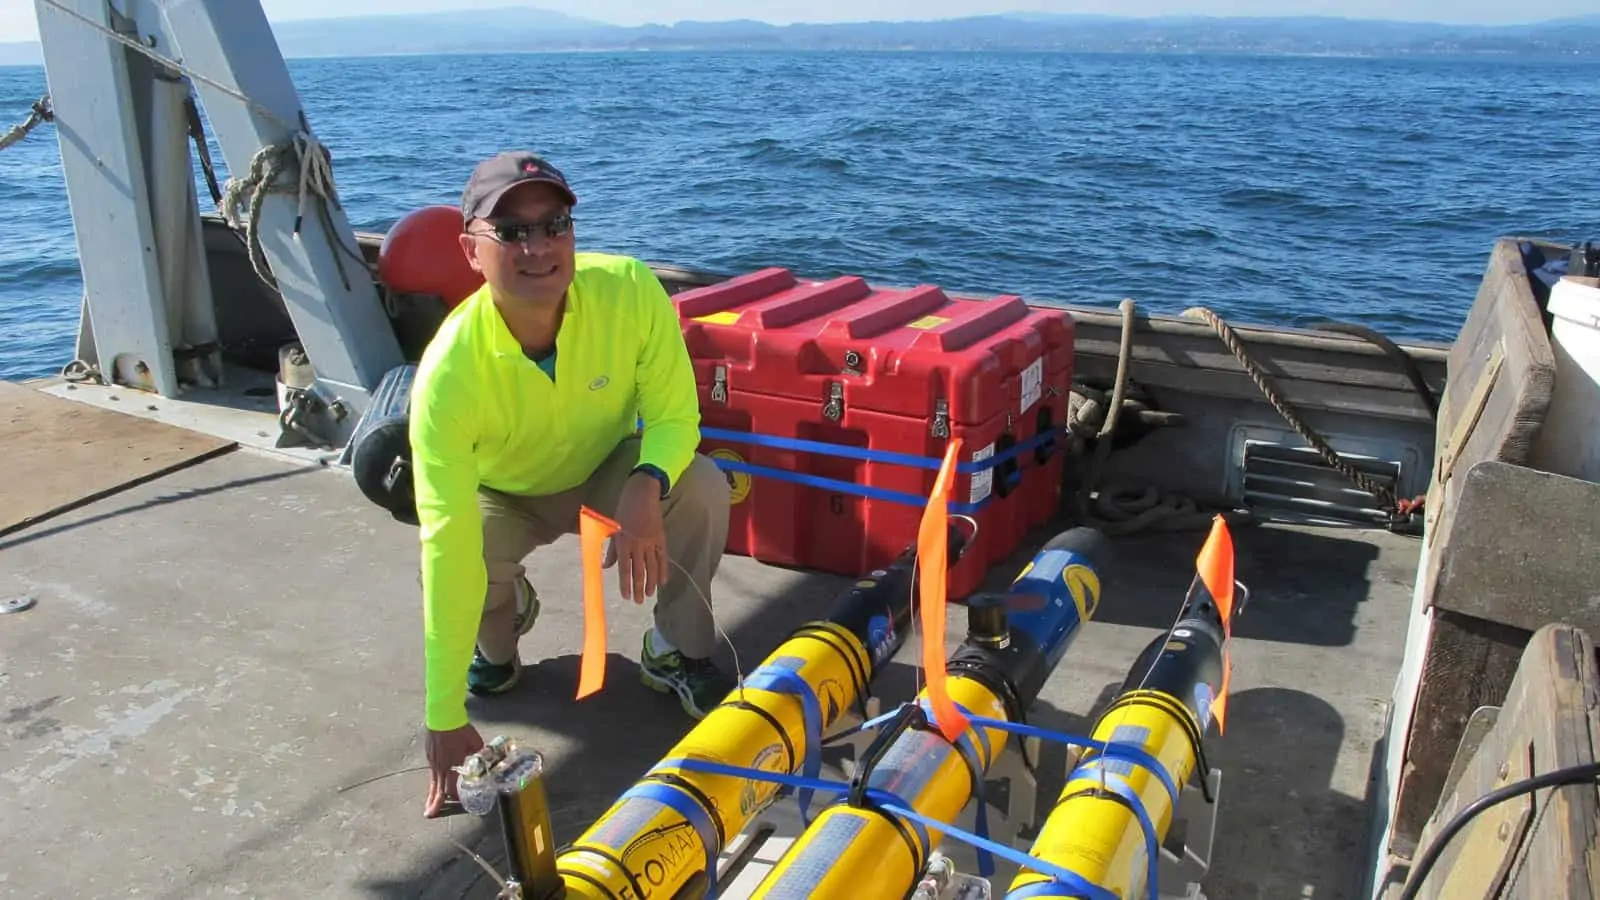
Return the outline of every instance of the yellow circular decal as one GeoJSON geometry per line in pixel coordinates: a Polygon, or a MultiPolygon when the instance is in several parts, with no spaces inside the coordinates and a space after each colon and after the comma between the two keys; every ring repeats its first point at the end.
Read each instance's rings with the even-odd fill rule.
{"type": "Polygon", "coordinates": [[[1090,567],[1075,563],[1067,566],[1063,569],[1062,578],[1073,599],[1082,619],[1086,621],[1092,618],[1097,609],[1101,587],[1097,574],[1090,567]]]}
{"type": "MultiPolygon", "coordinates": [[[[738,504],[744,501],[750,493],[752,480],[749,473],[724,470],[723,474],[727,477],[730,487],[731,495],[730,499],[732,504],[738,504]]],[[[724,448],[718,448],[707,454],[713,459],[720,459],[743,464],[744,460],[734,451],[724,448]]]]}

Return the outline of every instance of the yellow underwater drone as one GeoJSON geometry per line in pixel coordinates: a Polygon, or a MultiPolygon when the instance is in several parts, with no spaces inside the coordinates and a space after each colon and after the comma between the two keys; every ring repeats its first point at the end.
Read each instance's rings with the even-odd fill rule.
{"type": "Polygon", "coordinates": [[[1213,721],[1223,729],[1234,588],[1231,539],[1220,517],[1199,556],[1197,573],[1176,623],[1143,651],[1089,738],[1053,733],[1025,723],[1026,713],[1077,635],[1098,609],[1111,544],[1100,532],[1080,526],[1056,536],[1035,555],[1005,593],[969,597],[968,635],[947,661],[942,659],[942,614],[931,612],[929,562],[945,571],[958,560],[968,537],[931,515],[919,542],[888,567],[854,584],[829,616],[800,627],[575,841],[557,851],[542,784],[543,758],[537,751],[499,737],[465,763],[460,781],[463,805],[481,816],[499,807],[511,871],[506,890],[525,899],[651,900],[715,897],[732,861],[723,857],[731,842],[776,800],[794,794],[806,826],[748,896],[766,898],[989,898],[993,855],[1020,867],[1004,897],[1121,898],[1198,895],[1158,893],[1164,870],[1185,883],[1196,862],[1208,853],[1219,775],[1205,763],[1205,737],[1213,721]],[[1056,740],[1077,749],[1063,789],[1027,853],[987,838],[984,785],[998,757],[1020,739],[1056,740]],[[913,611],[913,571],[922,564],[925,635],[928,687],[913,700],[882,716],[868,717],[869,685],[903,643],[913,611]],[[855,731],[861,740],[874,730],[847,783],[820,779],[821,748],[855,731]],[[1201,852],[1166,846],[1181,803],[1197,793],[1203,798],[1201,852]],[[955,838],[977,849],[981,876],[958,875],[937,850],[943,838],[955,838]],[[975,800],[976,834],[952,823],[975,800]],[[831,796],[812,821],[809,807],[818,794],[831,796]]]}

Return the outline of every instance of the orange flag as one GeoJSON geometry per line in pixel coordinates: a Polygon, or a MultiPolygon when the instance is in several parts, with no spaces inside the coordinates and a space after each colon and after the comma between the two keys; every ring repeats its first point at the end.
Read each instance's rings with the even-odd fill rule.
{"type": "Polygon", "coordinates": [[[1231,616],[1233,609],[1235,578],[1233,543],[1225,519],[1219,514],[1213,519],[1213,527],[1196,560],[1197,574],[1216,603],[1224,630],[1221,685],[1211,704],[1211,708],[1218,725],[1219,733],[1225,733],[1226,708],[1231,672],[1230,648],[1231,636],[1231,616]]]}
{"type": "Polygon", "coordinates": [[[1231,637],[1231,617],[1234,595],[1234,554],[1231,536],[1224,518],[1219,514],[1214,517],[1212,529],[1196,560],[1196,567],[1199,576],[1217,605],[1226,633],[1231,637]]]}
{"type": "Polygon", "coordinates": [[[920,525],[917,544],[921,611],[923,623],[923,662],[928,680],[928,694],[940,731],[948,741],[954,742],[969,724],[948,695],[946,681],[945,643],[948,564],[948,502],[962,440],[954,437],[949,443],[920,525]]]}
{"type": "Polygon", "coordinates": [[[580,700],[600,689],[603,685],[607,650],[603,566],[606,540],[622,529],[619,524],[583,505],[580,509],[580,540],[584,621],[584,639],[580,667],[580,678],[576,698],[580,700]]]}

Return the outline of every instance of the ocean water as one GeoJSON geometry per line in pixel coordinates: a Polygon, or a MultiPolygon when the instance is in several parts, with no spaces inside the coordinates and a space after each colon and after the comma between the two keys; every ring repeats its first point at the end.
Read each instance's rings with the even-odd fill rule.
{"type": "MultiPolygon", "coordinates": [[[[581,246],[733,272],[780,264],[818,278],[847,273],[895,283],[934,283],[952,290],[1017,293],[1036,301],[1113,306],[1125,295],[1160,313],[1204,304],[1238,321],[1309,323],[1328,318],[1369,324],[1398,339],[1450,341],[1471,304],[1492,241],[1506,233],[1600,240],[1600,64],[1553,61],[1257,57],[1247,56],[836,52],[557,54],[298,60],[289,62],[313,128],[333,152],[336,181],[357,228],[381,230],[422,204],[454,203],[474,161],[504,147],[536,148],[567,172],[581,198],[576,214],[581,246]]],[[[47,124],[0,158],[0,379],[49,375],[70,360],[82,289],[54,127],[47,124]]],[[[46,87],[41,68],[0,68],[0,128],[19,118],[46,87]]]]}

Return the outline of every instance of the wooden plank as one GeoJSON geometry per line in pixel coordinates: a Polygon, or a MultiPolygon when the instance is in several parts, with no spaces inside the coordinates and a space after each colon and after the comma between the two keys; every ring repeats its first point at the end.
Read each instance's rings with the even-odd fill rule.
{"type": "Polygon", "coordinates": [[[1589,599],[1600,595],[1600,576],[1594,561],[1600,558],[1600,532],[1595,526],[1600,503],[1600,484],[1497,461],[1485,461],[1456,476],[1463,486],[1445,526],[1433,532],[1441,535],[1439,576],[1432,599],[1434,606],[1533,632],[1548,622],[1559,621],[1600,635],[1600,606],[1589,599]],[[1505,528],[1506,522],[1525,523],[1522,527],[1505,528]]]}
{"type": "MultiPolygon", "coordinates": [[[[1413,385],[1396,363],[1368,342],[1340,335],[1288,342],[1285,335],[1235,328],[1250,355],[1276,384],[1304,381],[1340,386],[1378,388],[1415,395],[1413,385]]],[[[1206,325],[1146,320],[1137,325],[1131,356],[1136,370],[1151,363],[1244,374],[1243,366],[1216,334],[1206,325]]],[[[1075,348],[1080,361],[1087,357],[1118,357],[1121,328],[1084,321],[1075,309],[1075,348]]],[[[1411,350],[1431,391],[1438,397],[1445,386],[1445,367],[1435,353],[1431,359],[1411,350]]]]}
{"type": "MultiPolygon", "coordinates": [[[[1297,410],[1319,410],[1426,424],[1432,420],[1416,393],[1409,390],[1402,392],[1365,386],[1342,386],[1324,382],[1301,380],[1275,380],[1280,397],[1297,410]]],[[[1182,391],[1192,394],[1268,404],[1267,398],[1243,371],[1210,370],[1150,362],[1139,362],[1131,368],[1130,381],[1153,388],[1182,391]]],[[[1113,379],[1116,367],[1115,359],[1080,357],[1076,375],[1088,379],[1113,379]]]]}
{"type": "MultiPolygon", "coordinates": [[[[1466,472],[1487,461],[1525,465],[1550,401],[1555,369],[1547,332],[1515,239],[1501,239],[1492,252],[1478,293],[1449,358],[1449,380],[1435,430],[1436,462],[1427,501],[1427,540],[1433,545],[1422,573],[1424,603],[1436,606],[1443,566],[1449,558],[1461,562],[1472,550],[1452,551],[1466,472]]],[[[1440,798],[1450,760],[1470,713],[1479,706],[1493,703],[1508,689],[1530,629],[1544,622],[1521,619],[1527,628],[1438,607],[1407,741],[1405,768],[1396,802],[1396,847],[1415,841],[1428,814],[1440,798]]],[[[1503,509],[1493,509],[1490,522],[1518,521],[1503,509]]],[[[1526,522],[1542,522],[1544,517],[1536,513],[1526,522]]],[[[1460,584],[1470,592],[1472,585],[1463,579],[1460,584]]]]}
{"type": "Polygon", "coordinates": [[[1448,435],[1441,443],[1436,436],[1436,459],[1425,510],[1427,543],[1431,546],[1442,529],[1440,523],[1450,521],[1442,516],[1445,506],[1445,487],[1454,473],[1454,467],[1462,448],[1476,426],[1503,369],[1504,356],[1500,344],[1496,343],[1483,370],[1479,371],[1466,405],[1453,413],[1455,420],[1448,435]]]}
{"type": "MultiPolygon", "coordinates": [[[[1396,799],[1394,840],[1397,852],[1410,852],[1438,801],[1471,712],[1481,706],[1499,704],[1513,680],[1529,638],[1529,632],[1441,609],[1436,610],[1414,708],[1412,724],[1406,739],[1405,765],[1396,799]]],[[[1508,713],[1503,709],[1500,719],[1503,723],[1508,713]]]]}
{"type": "MultiPolygon", "coordinates": [[[[1535,631],[1522,655],[1494,727],[1464,770],[1458,785],[1441,799],[1422,833],[1421,847],[1427,847],[1446,823],[1479,797],[1528,776],[1595,761],[1600,747],[1600,680],[1597,676],[1594,645],[1584,630],[1558,623],[1535,631]]],[[[1500,897],[1509,900],[1595,900],[1600,897],[1600,859],[1597,855],[1597,818],[1600,814],[1600,790],[1592,782],[1538,791],[1487,809],[1450,842],[1419,894],[1419,898],[1500,897]]]]}
{"type": "Polygon", "coordinates": [[[1533,295],[1517,244],[1503,240],[1496,245],[1475,302],[1449,359],[1450,383],[1441,400],[1440,437],[1448,436],[1460,417],[1475,414],[1476,401],[1471,395],[1480,374],[1492,364],[1497,350],[1504,356],[1504,373],[1463,444],[1451,449],[1468,464],[1491,459],[1523,465],[1526,461],[1549,404],[1555,376],[1555,363],[1540,309],[1533,295]]]}
{"type": "MultiPolygon", "coordinates": [[[[1515,240],[1503,239],[1496,244],[1476,298],[1450,357],[1450,382],[1441,400],[1436,436],[1438,454],[1449,454],[1450,465],[1433,467],[1439,483],[1431,488],[1428,500],[1429,532],[1448,529],[1461,489],[1461,480],[1452,476],[1488,459],[1526,466],[1553,394],[1555,363],[1543,319],[1515,240]],[[1491,371],[1495,375],[1486,397],[1478,395],[1491,371]]],[[[1424,575],[1424,591],[1431,606],[1443,554],[1435,554],[1424,575]]]]}
{"type": "MultiPolygon", "coordinates": [[[[1248,344],[1307,349],[1322,353],[1332,351],[1383,358],[1383,351],[1366,341],[1347,334],[1275,324],[1257,324],[1245,322],[1229,322],[1248,344]]],[[[1211,327],[1196,317],[1161,314],[1142,314],[1135,317],[1140,330],[1158,334],[1185,335],[1193,337],[1216,336],[1211,327]]],[[[1427,371],[1429,366],[1443,366],[1447,360],[1451,344],[1434,342],[1410,342],[1394,341],[1427,371]]],[[[1101,307],[1069,306],[1075,321],[1079,326],[1120,329],[1120,311],[1101,307]]]]}
{"type": "MultiPolygon", "coordinates": [[[[0,510],[0,536],[140,483],[233,449],[237,443],[140,417],[66,400],[10,382],[0,382],[0,458],[5,459],[7,484],[0,510]]],[[[129,403],[139,403],[140,393],[130,390],[123,394],[129,403]]]]}

